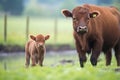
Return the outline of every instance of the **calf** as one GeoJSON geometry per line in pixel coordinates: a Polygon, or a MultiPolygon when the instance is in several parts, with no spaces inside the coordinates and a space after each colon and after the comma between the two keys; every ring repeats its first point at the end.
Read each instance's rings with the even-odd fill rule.
{"type": "Polygon", "coordinates": [[[85,4],[85,5],[75,7],[72,12],[68,10],[63,10],[62,13],[67,17],[71,17],[73,20],[73,27],[74,31],[73,33],[75,41],[76,48],[78,53],[80,65],[82,67],[84,67],[84,63],[85,63],[87,59],[86,56],[86,52],[92,52],[90,60],[92,65],[95,66],[97,65],[97,60],[99,56],[101,51],[103,51],[106,55],[106,65],[110,65],[111,61],[111,53],[112,47],[115,51],[115,56],[117,61],[117,65],[120,66],[120,14],[118,10],[113,7],[98,6],[94,5],[85,4]]]}
{"type": "Polygon", "coordinates": [[[25,50],[26,60],[26,64],[25,62],[26,67],[28,67],[30,63],[30,59],[31,57],[32,65],[33,66],[35,66],[37,63],[41,66],[43,66],[44,55],[46,51],[45,45],[45,41],[48,39],[49,39],[50,36],[49,35],[45,36],[44,36],[41,34],[37,35],[36,37],[32,35],[30,35],[30,38],[33,40],[28,41],[26,45],[25,46],[25,50]]]}

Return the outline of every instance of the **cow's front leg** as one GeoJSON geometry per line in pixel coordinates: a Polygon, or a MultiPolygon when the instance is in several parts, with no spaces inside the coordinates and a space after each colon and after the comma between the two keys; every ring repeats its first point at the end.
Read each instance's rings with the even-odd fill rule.
{"type": "Polygon", "coordinates": [[[80,65],[80,67],[84,67],[84,63],[85,63],[87,59],[85,53],[84,53],[80,52],[82,53],[78,53],[80,65]]]}
{"type": "Polygon", "coordinates": [[[79,59],[80,67],[84,67],[84,63],[85,63],[87,59],[86,56],[86,37],[85,36],[83,37],[84,36],[81,37],[74,32],[75,43],[78,55],[79,59]]]}
{"type": "Polygon", "coordinates": [[[79,44],[77,43],[76,42],[76,47],[79,59],[80,67],[84,67],[84,63],[85,63],[87,59],[86,56],[86,52],[81,50],[81,48],[79,44]]]}
{"type": "Polygon", "coordinates": [[[106,60],[106,66],[109,66],[111,63],[112,55],[111,50],[113,49],[109,49],[109,50],[105,52],[106,60]]]}
{"type": "Polygon", "coordinates": [[[101,39],[97,40],[94,44],[94,46],[92,50],[92,54],[90,60],[92,65],[95,66],[97,65],[97,60],[99,56],[102,49],[102,47],[103,41],[101,39]]]}

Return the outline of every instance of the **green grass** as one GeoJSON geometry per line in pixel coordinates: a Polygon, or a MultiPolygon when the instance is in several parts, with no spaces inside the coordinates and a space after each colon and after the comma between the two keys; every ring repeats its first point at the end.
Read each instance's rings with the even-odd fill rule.
{"type": "MultiPolygon", "coordinates": [[[[13,45],[16,44],[20,45],[24,45],[26,41],[26,34],[25,36],[26,30],[26,17],[24,16],[20,17],[19,15],[18,17],[12,16],[8,16],[7,25],[7,43],[4,43],[4,17],[2,16],[0,16],[0,36],[1,34],[0,39],[0,44],[9,44],[13,45]]],[[[29,32],[29,34],[38,35],[36,34],[41,34],[45,35],[49,34],[51,36],[49,40],[48,39],[47,44],[54,44],[55,40],[54,28],[55,24],[54,25],[55,21],[55,18],[42,18],[40,17],[36,18],[30,17],[29,32]]],[[[57,33],[56,44],[73,44],[73,37],[72,32],[73,34],[72,30],[73,32],[72,27],[72,23],[71,19],[59,18],[58,17],[57,28],[57,33]]]]}
{"type": "Polygon", "coordinates": [[[79,65],[77,54],[62,54],[58,54],[54,53],[56,54],[47,54],[45,57],[44,63],[44,67],[41,67],[37,65],[38,66],[34,67],[25,68],[24,64],[25,60],[24,56],[23,55],[19,55],[19,57],[15,55],[13,60],[13,56],[3,57],[1,58],[0,63],[0,80],[119,80],[120,78],[120,72],[115,72],[115,70],[113,69],[117,68],[116,66],[116,62],[114,58],[113,58],[111,66],[106,67],[105,65],[105,61],[103,56],[104,55],[100,56],[101,61],[98,63],[97,67],[93,67],[88,60],[84,68],[80,68],[79,65]],[[64,65],[60,64],[59,61],[65,59],[70,59],[75,61],[75,64],[73,65],[69,63],[64,65]],[[4,66],[5,62],[7,66],[6,70],[5,71],[4,66]]]}

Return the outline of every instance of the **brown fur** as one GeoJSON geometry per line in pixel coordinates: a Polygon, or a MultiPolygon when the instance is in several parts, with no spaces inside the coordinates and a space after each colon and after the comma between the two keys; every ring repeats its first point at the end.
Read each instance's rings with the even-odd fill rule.
{"type": "Polygon", "coordinates": [[[28,67],[30,63],[30,59],[31,57],[32,65],[33,66],[35,66],[37,63],[41,66],[43,66],[44,55],[46,51],[45,45],[45,41],[48,39],[49,39],[50,36],[49,35],[45,36],[44,36],[41,34],[37,35],[36,37],[32,35],[30,35],[30,38],[33,40],[28,41],[25,46],[25,50],[26,60],[26,64],[25,62],[26,67],[28,67]]]}
{"type": "Polygon", "coordinates": [[[111,51],[113,47],[115,51],[116,61],[117,59],[117,65],[120,66],[120,15],[119,11],[115,8],[113,7],[109,7],[99,6],[84,4],[86,5],[80,6],[78,6],[74,8],[72,12],[68,11],[69,10],[64,10],[62,11],[65,16],[68,17],[72,17],[73,19],[74,39],[75,39],[76,47],[78,54],[81,68],[82,67],[84,66],[84,61],[85,63],[87,59],[86,56],[86,52],[92,52],[90,60],[92,65],[95,66],[97,65],[97,60],[99,56],[101,51],[104,51],[102,52],[106,53],[106,65],[110,65],[111,61],[111,51]],[[81,28],[78,28],[79,27],[81,28]]]}

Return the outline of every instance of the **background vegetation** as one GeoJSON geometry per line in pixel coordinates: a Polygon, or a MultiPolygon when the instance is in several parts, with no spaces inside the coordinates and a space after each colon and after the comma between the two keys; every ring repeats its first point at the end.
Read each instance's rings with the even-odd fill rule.
{"type": "Polygon", "coordinates": [[[104,5],[113,5],[113,3],[115,7],[116,6],[120,9],[119,5],[120,1],[120,0],[68,0],[70,1],[66,0],[58,0],[60,1],[56,0],[10,0],[12,1],[8,0],[0,0],[0,12],[1,12],[5,13],[3,12],[13,15],[24,15],[37,16],[48,17],[61,16],[61,12],[60,14],[61,9],[65,9],[63,8],[67,9],[72,10],[75,6],[87,3],[91,4],[104,5]]]}
{"type": "Polygon", "coordinates": [[[49,45],[50,44],[54,44],[54,42],[56,42],[56,44],[68,44],[73,45],[74,43],[74,41],[72,35],[72,24],[71,19],[65,19],[61,13],[62,8],[63,9],[67,9],[72,10],[75,6],[87,3],[91,4],[104,5],[113,5],[119,8],[120,8],[119,4],[120,2],[120,0],[84,0],[86,1],[82,0],[59,0],[61,1],[55,0],[0,0],[0,37],[0,44],[7,45],[5,44],[16,45],[16,44],[19,45],[25,46],[24,45],[26,41],[26,37],[25,33],[26,29],[26,17],[29,16],[30,18],[30,22],[29,27],[30,25],[30,30],[29,34],[33,34],[35,35],[39,33],[46,34],[50,34],[51,36],[50,40],[47,41],[49,45]],[[4,43],[4,15],[6,14],[8,15],[7,26],[7,42],[4,43]],[[54,30],[55,28],[55,26],[57,26],[57,40],[55,41],[55,34],[56,34],[54,30]],[[54,24],[57,17],[57,25],[54,24]]]}
{"type": "MultiPolygon", "coordinates": [[[[72,26],[71,19],[67,19],[59,18],[57,23],[57,30],[56,41],[55,38],[55,33],[54,35],[55,31],[54,32],[55,24],[55,18],[40,18],[40,17],[38,18],[30,17],[29,30],[29,34],[38,35],[36,34],[41,34],[45,35],[49,34],[50,36],[50,38],[47,42],[46,40],[46,44],[68,44],[73,45],[74,43],[73,37],[72,34],[72,26]]],[[[4,43],[4,26],[3,28],[4,22],[3,17],[0,18],[0,44],[6,44],[15,45],[13,44],[21,45],[21,46],[25,44],[26,40],[26,17],[18,17],[8,16],[7,27],[7,42],[4,43]]]]}

